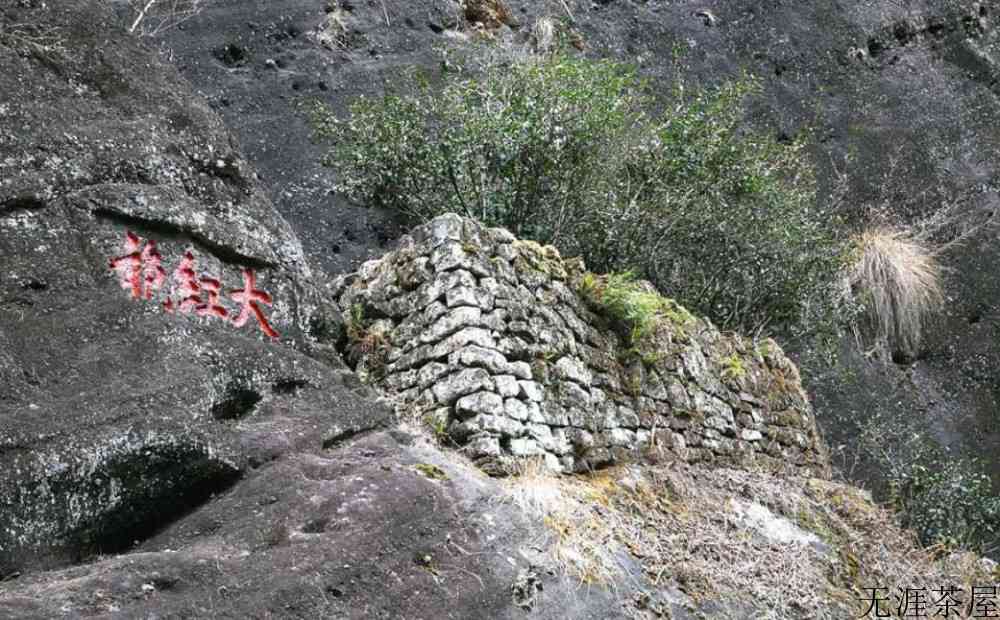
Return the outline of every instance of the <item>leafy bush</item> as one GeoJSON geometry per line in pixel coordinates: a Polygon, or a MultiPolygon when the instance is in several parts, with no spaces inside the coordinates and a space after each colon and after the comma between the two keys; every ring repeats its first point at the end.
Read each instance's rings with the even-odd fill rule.
{"type": "Polygon", "coordinates": [[[978,547],[996,537],[1000,523],[1000,498],[994,495],[991,480],[974,461],[944,459],[933,463],[914,463],[902,477],[893,481],[890,498],[902,512],[904,525],[915,530],[924,544],[944,544],[955,547],[978,547]]]}
{"type": "Polygon", "coordinates": [[[557,54],[513,60],[490,58],[477,70],[446,74],[442,89],[435,92],[418,79],[412,93],[356,100],[347,119],[339,119],[320,104],[311,110],[317,133],[335,142],[327,160],[341,175],[339,189],[354,201],[402,212],[422,221],[446,212],[457,212],[559,248],[564,255],[581,255],[592,269],[605,272],[630,270],[725,327],[756,329],[770,322],[793,323],[809,311],[818,316],[831,312],[832,284],[843,265],[844,246],[834,233],[831,216],[817,211],[815,182],[801,143],[782,144],[764,133],[742,130],[742,100],[757,87],[749,78],[690,94],[679,84],[668,98],[662,116],[650,117],[651,96],[632,68],[609,61],[578,58],[557,54]]]}
{"type": "Polygon", "coordinates": [[[927,432],[918,418],[895,411],[877,411],[861,424],[855,437],[860,467],[872,470],[866,477],[876,483],[875,490],[882,500],[887,501],[899,510],[904,525],[914,530],[925,545],[941,544],[980,551],[996,545],[1000,531],[1000,501],[981,462],[949,453],[927,432]]]}
{"type": "Polygon", "coordinates": [[[341,122],[320,106],[312,111],[318,133],[333,138],[336,144],[328,160],[343,176],[339,188],[351,198],[368,205],[398,210],[424,221],[446,212],[458,212],[492,225],[504,226],[519,236],[548,243],[568,236],[572,219],[606,184],[605,151],[640,118],[641,97],[633,73],[611,62],[565,61],[517,63],[510,67],[489,63],[480,80],[452,78],[441,93],[434,93],[416,79],[417,95],[387,95],[380,99],[361,98],[352,105],[350,119],[341,122]]]}

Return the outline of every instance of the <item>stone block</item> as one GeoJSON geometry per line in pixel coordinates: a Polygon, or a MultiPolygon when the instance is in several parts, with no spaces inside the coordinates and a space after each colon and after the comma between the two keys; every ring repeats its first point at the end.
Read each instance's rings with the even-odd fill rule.
{"type": "Polygon", "coordinates": [[[563,430],[565,439],[569,441],[574,451],[578,453],[592,448],[597,444],[593,434],[585,430],[577,428],[567,428],[563,430]]]}
{"type": "Polygon", "coordinates": [[[716,417],[720,418],[729,425],[735,424],[735,420],[732,408],[727,404],[718,398],[702,391],[698,391],[694,393],[692,400],[694,409],[705,414],[706,418],[716,417]]]}
{"type": "Polygon", "coordinates": [[[418,384],[421,388],[425,389],[430,387],[440,379],[452,371],[452,368],[445,364],[437,362],[429,362],[418,369],[418,384]]]}
{"type": "Polygon", "coordinates": [[[544,399],[544,389],[540,384],[530,380],[519,380],[518,383],[520,390],[519,395],[533,402],[542,402],[544,399]]]}
{"type": "Polygon", "coordinates": [[[619,406],[617,409],[617,419],[618,425],[625,428],[634,429],[639,427],[639,417],[637,413],[629,407],[625,406],[619,406]]]}
{"type": "Polygon", "coordinates": [[[396,373],[385,376],[379,383],[380,388],[389,392],[396,393],[400,392],[418,385],[419,381],[419,374],[417,370],[413,369],[396,373]]]}
{"type": "Polygon", "coordinates": [[[742,429],[739,435],[742,440],[751,442],[755,442],[760,441],[763,437],[759,431],[750,429],[742,429]]]}
{"type": "Polygon", "coordinates": [[[485,457],[497,457],[501,455],[501,447],[497,436],[486,434],[479,434],[470,438],[464,448],[464,451],[473,459],[485,457]]]}
{"type": "Polygon", "coordinates": [[[568,408],[582,408],[587,409],[591,408],[591,400],[589,392],[576,383],[570,382],[565,382],[558,386],[559,397],[568,408]]]}
{"type": "Polygon", "coordinates": [[[503,401],[503,411],[505,415],[516,420],[523,421],[528,420],[529,416],[529,411],[526,404],[514,398],[508,398],[503,401]]]}
{"type": "Polygon", "coordinates": [[[499,375],[493,377],[494,382],[498,393],[505,398],[516,398],[520,393],[520,387],[516,378],[512,375],[499,375]]]}
{"type": "Polygon", "coordinates": [[[536,441],[532,439],[523,438],[510,440],[509,449],[512,455],[521,457],[538,456],[544,454],[544,450],[540,447],[536,441]]]}
{"type": "Polygon", "coordinates": [[[488,330],[476,327],[467,327],[450,336],[445,340],[433,346],[429,352],[431,359],[438,359],[445,357],[458,350],[471,344],[486,348],[496,348],[496,343],[494,338],[488,330]]]}
{"type": "Polygon", "coordinates": [[[557,443],[549,426],[542,424],[527,424],[526,429],[527,437],[534,440],[543,449],[550,452],[554,452],[557,447],[557,443]]]}
{"type": "Polygon", "coordinates": [[[510,363],[509,368],[509,373],[512,374],[518,378],[524,380],[528,380],[532,379],[531,367],[527,362],[519,361],[510,363]]]}
{"type": "Polygon", "coordinates": [[[460,397],[482,390],[490,390],[494,388],[493,382],[488,373],[482,369],[468,369],[448,376],[434,384],[431,389],[437,401],[446,405],[452,404],[460,397]]]}
{"type": "Polygon", "coordinates": [[[430,260],[438,272],[445,272],[453,270],[466,270],[480,277],[492,275],[488,264],[481,252],[467,251],[468,245],[459,242],[447,241],[433,250],[430,260]]]}
{"type": "Polygon", "coordinates": [[[627,447],[631,448],[636,446],[636,435],[633,431],[622,428],[615,428],[605,432],[606,443],[610,446],[627,447]]]}
{"type": "Polygon", "coordinates": [[[416,229],[412,235],[415,243],[420,244],[427,243],[432,249],[450,241],[462,241],[463,220],[459,215],[448,213],[435,218],[423,226],[416,229]]]}
{"type": "Polygon", "coordinates": [[[491,392],[482,391],[467,395],[459,398],[455,405],[456,415],[460,418],[464,419],[478,414],[501,415],[505,414],[504,402],[502,398],[496,394],[491,392]]]}
{"type": "Polygon", "coordinates": [[[561,404],[554,400],[549,400],[541,405],[541,412],[545,422],[551,426],[566,426],[570,425],[570,420],[569,411],[561,404]]]}
{"type": "Polygon", "coordinates": [[[673,408],[685,410],[690,409],[692,405],[689,394],[683,384],[678,379],[672,379],[667,382],[666,388],[667,390],[667,399],[673,408]]]}
{"type": "Polygon", "coordinates": [[[519,422],[506,417],[487,414],[481,414],[457,424],[453,423],[448,432],[459,439],[472,436],[479,433],[490,433],[508,438],[521,437],[524,433],[524,426],[519,422]]]}
{"type": "Polygon", "coordinates": [[[570,454],[573,452],[573,445],[569,440],[567,429],[561,428],[557,428],[551,431],[553,438],[553,444],[550,451],[559,456],[570,454]]]}
{"type": "Polygon", "coordinates": [[[555,370],[557,376],[563,379],[575,382],[586,387],[590,386],[592,378],[592,374],[583,362],[577,359],[565,356],[556,361],[555,370]]]}
{"type": "Polygon", "coordinates": [[[450,366],[478,367],[486,369],[492,374],[509,374],[509,364],[504,356],[498,350],[482,347],[478,345],[470,344],[450,354],[448,360],[450,366]]]}
{"type": "Polygon", "coordinates": [[[469,306],[479,307],[485,312],[493,311],[495,302],[494,295],[485,288],[480,286],[475,287],[461,286],[449,290],[446,294],[446,302],[448,307],[469,306]]]}
{"type": "Polygon", "coordinates": [[[535,423],[548,424],[548,421],[542,412],[540,405],[538,403],[528,401],[526,405],[528,412],[528,422],[535,423]]]}
{"type": "Polygon", "coordinates": [[[424,344],[435,343],[440,341],[464,328],[471,327],[480,327],[482,312],[479,308],[463,306],[451,309],[428,328],[419,338],[420,343],[424,344]]]}

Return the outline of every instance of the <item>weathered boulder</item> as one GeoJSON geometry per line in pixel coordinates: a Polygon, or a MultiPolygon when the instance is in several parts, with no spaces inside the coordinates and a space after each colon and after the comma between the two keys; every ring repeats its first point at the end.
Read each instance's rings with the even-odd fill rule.
{"type": "Polygon", "coordinates": [[[323,436],[377,427],[392,419],[388,411],[370,399],[345,369],[323,363],[303,352],[322,357],[322,329],[337,331],[336,314],[322,315],[298,239],[272,207],[217,116],[191,96],[186,84],[131,37],[108,35],[113,16],[90,3],[74,2],[51,8],[3,8],[4,35],[0,35],[0,106],[4,131],[0,133],[0,318],[0,377],[0,573],[66,564],[95,554],[122,551],[230,486],[249,470],[299,447],[308,435],[320,444],[323,436]],[[259,294],[238,328],[245,274],[252,274],[259,294]],[[330,387],[344,386],[335,398],[330,387]]]}
{"type": "MultiPolygon", "coordinates": [[[[415,60],[434,68],[436,40],[472,38],[451,0],[348,4],[348,47],[328,50],[313,34],[328,18],[325,1],[213,2],[200,17],[173,31],[163,50],[208,98],[205,104],[154,54],[119,31],[103,2],[17,0],[0,6],[0,472],[0,617],[357,617],[783,617],[860,615],[849,603],[860,586],[939,587],[959,572],[951,561],[933,571],[890,518],[842,486],[683,463],[638,474],[617,468],[590,478],[559,477],[558,484],[581,485],[581,512],[529,520],[502,500],[509,490],[407,433],[377,430],[394,419],[322,343],[339,338],[339,318],[319,312],[295,238],[268,202],[264,189],[305,242],[310,260],[336,272],[394,237],[382,216],[327,195],[335,173],[319,168],[321,147],[311,145],[297,95],[328,96],[339,107],[354,94],[377,92],[415,60]],[[261,309],[281,337],[277,344],[264,337],[253,316],[240,330],[214,317],[164,312],[156,300],[133,300],[106,263],[124,252],[125,229],[159,242],[164,264],[173,270],[190,246],[202,269],[220,277],[230,311],[242,268],[250,266],[275,305],[261,309]],[[733,522],[733,496],[819,536],[831,548],[777,546],[748,522],[733,522]],[[571,556],[566,536],[603,551],[622,572],[611,591],[555,561],[571,556]],[[244,144],[241,151],[206,105],[218,109],[244,144]],[[785,568],[762,576],[759,565],[785,568]]],[[[936,14],[940,4],[849,3],[843,12],[818,2],[768,5],[743,0],[714,7],[712,28],[683,4],[566,2],[589,49],[640,58],[644,73],[661,76],[677,43],[688,44],[691,73],[723,77],[745,58],[766,76],[771,113],[794,130],[796,113],[807,116],[816,82],[835,81],[827,101],[831,150],[857,144],[876,164],[903,134],[926,141],[911,152],[967,181],[981,182],[982,168],[954,166],[953,150],[921,147],[956,131],[988,110],[988,70],[968,77],[965,65],[988,67],[975,50],[989,40],[990,21],[967,46],[961,18],[946,21],[944,39],[917,33],[868,61],[831,63],[829,52],[864,43],[871,31],[890,38],[895,11],[936,14]],[[908,114],[932,101],[935,113],[908,114]],[[851,131],[876,119],[873,132],[851,131]]],[[[448,292],[415,320],[395,326],[419,337],[420,326],[456,307],[479,306],[482,325],[452,333],[432,361],[398,380],[409,387],[438,381],[467,344],[487,348],[491,332],[520,321],[496,349],[513,361],[505,374],[490,375],[507,415],[492,420],[524,427],[507,447],[488,430],[469,438],[477,453],[574,454],[574,446],[608,453],[644,434],[642,409],[616,407],[618,426],[607,433],[586,416],[546,397],[549,383],[558,380],[576,396],[585,387],[522,359],[532,325],[496,302],[496,289],[512,275],[468,281],[457,268],[438,284],[448,292]]],[[[731,449],[727,410],[711,398],[712,375],[695,380],[718,437],[684,431],[700,424],[687,383],[663,381],[654,373],[642,375],[645,398],[672,404],[671,428],[655,428],[662,444],[679,453],[698,440],[731,449]]],[[[991,307],[989,245],[956,246],[974,279],[954,312],[958,323],[991,307]]],[[[745,412],[721,399],[745,442],[759,441],[752,425],[767,424],[794,446],[797,410],[745,412]]],[[[963,333],[980,348],[956,355],[969,362],[991,352],[988,315],[963,333]]],[[[593,374],[588,396],[594,403],[628,387],[618,377],[593,374]]],[[[547,10],[543,3],[509,1],[523,24],[547,10]]],[[[524,490],[533,502],[561,497],[529,477],[524,490]]],[[[556,312],[581,342],[587,339],[580,316],[556,312]]],[[[934,372],[973,372],[943,356],[934,372]]],[[[412,281],[425,279],[429,260],[411,263],[412,281]]],[[[564,303],[572,291],[557,279],[550,287],[564,303]]],[[[385,308],[395,318],[406,314],[399,304],[385,308]]],[[[491,372],[477,350],[478,368],[491,372]]],[[[989,583],[981,574],[964,583],[989,583]]]]}

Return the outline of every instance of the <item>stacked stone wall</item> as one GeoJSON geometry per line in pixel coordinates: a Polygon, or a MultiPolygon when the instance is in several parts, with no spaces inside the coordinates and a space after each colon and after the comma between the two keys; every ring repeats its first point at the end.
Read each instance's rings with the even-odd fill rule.
{"type": "Polygon", "coordinates": [[[707,461],[823,475],[828,471],[827,458],[796,369],[772,340],[755,343],[735,335],[722,334],[708,322],[678,310],[664,319],[641,356],[622,339],[599,309],[588,304],[578,291],[585,272],[580,260],[563,260],[554,248],[516,239],[506,230],[485,228],[473,220],[447,214],[413,230],[394,250],[338,281],[334,292],[349,324],[346,354],[366,380],[393,399],[401,415],[424,421],[459,444],[473,458],[489,464],[507,455],[544,457],[551,466],[569,472],[598,467],[651,451],[668,452],[688,462],[707,461]]]}

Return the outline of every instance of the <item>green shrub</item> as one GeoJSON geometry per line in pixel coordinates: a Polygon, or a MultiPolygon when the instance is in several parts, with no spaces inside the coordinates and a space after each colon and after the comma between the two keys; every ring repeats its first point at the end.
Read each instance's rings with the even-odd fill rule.
{"type": "Polygon", "coordinates": [[[717,89],[688,92],[678,85],[664,103],[666,111],[656,118],[646,113],[653,101],[632,68],[611,61],[582,59],[556,53],[545,57],[486,61],[479,69],[446,74],[440,91],[416,79],[411,93],[356,100],[347,119],[339,119],[321,104],[310,110],[318,134],[334,142],[326,162],[338,169],[341,189],[352,201],[399,211],[423,221],[446,212],[460,213],[584,258],[590,268],[603,272],[630,270],[722,326],[751,330],[772,322],[798,322],[807,310],[818,316],[833,310],[828,301],[844,252],[829,214],[818,212],[814,176],[800,142],[783,144],[763,133],[743,130],[743,99],[757,88],[750,77],[724,84],[717,89]]]}
{"type": "Polygon", "coordinates": [[[952,547],[979,548],[985,543],[994,541],[1000,525],[1000,498],[994,495],[991,480],[977,463],[971,461],[942,459],[931,463],[914,463],[902,477],[894,480],[891,489],[891,500],[902,512],[904,525],[915,530],[924,544],[944,544],[952,547]]]}
{"type": "Polygon", "coordinates": [[[980,551],[996,545],[1000,534],[1000,502],[982,462],[950,453],[931,436],[918,418],[895,411],[876,411],[852,434],[856,439],[858,466],[871,472],[865,477],[876,484],[874,490],[880,499],[889,503],[899,511],[903,525],[914,530],[924,545],[941,544],[980,551]]]}

